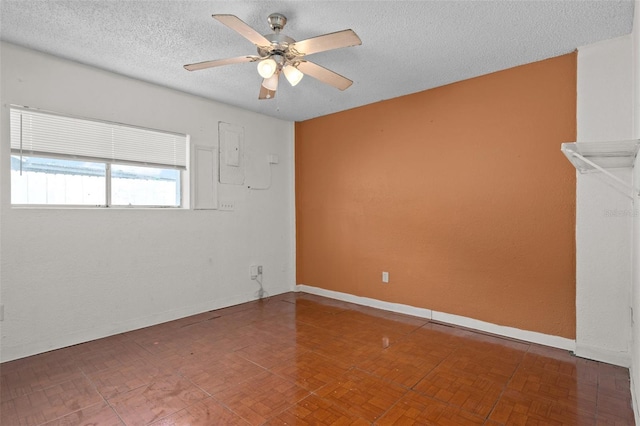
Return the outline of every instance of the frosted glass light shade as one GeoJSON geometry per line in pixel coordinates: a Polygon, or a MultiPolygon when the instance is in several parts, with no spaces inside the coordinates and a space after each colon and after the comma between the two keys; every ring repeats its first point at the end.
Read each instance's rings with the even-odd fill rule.
{"type": "Polygon", "coordinates": [[[266,79],[270,78],[274,73],[276,71],[277,65],[276,61],[272,58],[268,58],[258,62],[257,68],[260,76],[266,79]]]}
{"type": "Polygon", "coordinates": [[[304,75],[303,73],[293,66],[289,65],[288,65],[283,68],[283,70],[284,74],[287,79],[291,85],[291,86],[295,86],[300,82],[304,75]]]}
{"type": "Polygon", "coordinates": [[[278,73],[274,73],[271,77],[267,78],[264,79],[262,85],[266,88],[271,91],[276,91],[278,86],[279,75],[278,73]]]}

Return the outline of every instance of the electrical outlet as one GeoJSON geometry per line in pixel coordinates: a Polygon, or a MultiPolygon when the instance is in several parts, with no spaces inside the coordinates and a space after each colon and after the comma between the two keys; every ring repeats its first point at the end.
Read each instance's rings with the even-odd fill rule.
{"type": "Polygon", "coordinates": [[[382,274],[382,282],[385,283],[389,283],[389,272],[383,271],[382,274]]]}
{"type": "Polygon", "coordinates": [[[234,209],[234,203],[229,201],[225,201],[227,202],[220,202],[219,205],[219,210],[224,211],[233,211],[234,209]]]}
{"type": "Polygon", "coordinates": [[[252,265],[250,268],[251,279],[254,280],[256,280],[258,276],[262,275],[262,265],[252,265]]]}

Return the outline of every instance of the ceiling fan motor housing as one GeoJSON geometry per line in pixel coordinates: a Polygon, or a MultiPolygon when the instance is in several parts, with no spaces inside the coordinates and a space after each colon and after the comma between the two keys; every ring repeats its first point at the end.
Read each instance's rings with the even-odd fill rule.
{"type": "Polygon", "coordinates": [[[299,55],[294,50],[289,48],[290,44],[296,43],[294,39],[285,35],[278,33],[270,34],[263,36],[272,43],[267,47],[258,46],[257,50],[260,57],[263,58],[272,58],[277,64],[277,71],[280,72],[285,65],[293,65],[297,62],[296,59],[299,55]]]}

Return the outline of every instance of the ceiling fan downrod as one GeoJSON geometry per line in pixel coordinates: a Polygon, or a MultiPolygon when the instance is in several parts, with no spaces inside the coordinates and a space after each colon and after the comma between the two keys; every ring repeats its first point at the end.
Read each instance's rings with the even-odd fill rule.
{"type": "Polygon", "coordinates": [[[270,15],[269,15],[268,19],[267,19],[270,26],[273,31],[277,34],[283,29],[286,24],[287,20],[287,18],[283,15],[279,13],[274,13],[270,15]]]}

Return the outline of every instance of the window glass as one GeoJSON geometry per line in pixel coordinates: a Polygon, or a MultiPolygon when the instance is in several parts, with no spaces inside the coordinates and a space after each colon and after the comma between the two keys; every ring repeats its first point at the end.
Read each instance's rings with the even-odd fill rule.
{"type": "Polygon", "coordinates": [[[111,168],[112,205],[119,206],[160,206],[175,207],[180,206],[180,170],[113,164],[111,168]]]}
{"type": "Polygon", "coordinates": [[[79,161],[51,158],[30,157],[11,155],[11,204],[33,204],[44,205],[48,204],[63,205],[106,205],[106,163],[79,161]]]}

